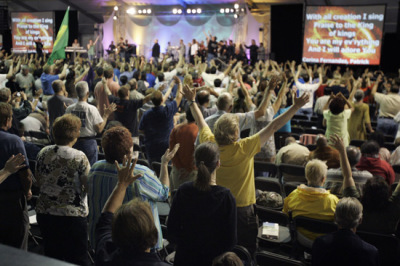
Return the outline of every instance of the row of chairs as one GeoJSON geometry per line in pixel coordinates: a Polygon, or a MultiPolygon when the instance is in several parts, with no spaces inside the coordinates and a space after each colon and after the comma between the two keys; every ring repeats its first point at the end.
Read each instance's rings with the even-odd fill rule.
{"type": "MultiPolygon", "coordinates": [[[[260,248],[269,247],[274,244],[279,247],[286,246],[290,244],[292,245],[292,256],[297,257],[305,251],[311,254],[312,241],[304,237],[297,229],[300,227],[312,232],[323,234],[331,233],[337,231],[337,226],[333,222],[314,219],[302,216],[297,216],[291,219],[291,213],[289,216],[282,212],[263,207],[257,206],[257,214],[260,220],[260,224],[263,222],[268,222],[277,223],[282,227],[290,231],[290,240],[284,239],[280,241],[270,241],[259,236],[258,239],[260,248]]],[[[389,235],[376,233],[357,231],[357,234],[365,241],[375,246],[378,250],[380,255],[381,265],[399,265],[400,261],[400,240],[394,235],[389,235]]],[[[286,264],[289,265],[302,265],[300,264],[286,264]]]]}

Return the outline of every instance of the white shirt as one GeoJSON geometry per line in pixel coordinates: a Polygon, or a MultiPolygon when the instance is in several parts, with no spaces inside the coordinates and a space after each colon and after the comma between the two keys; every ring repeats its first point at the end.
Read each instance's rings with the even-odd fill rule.
{"type": "MultiPolygon", "coordinates": [[[[163,72],[164,76],[164,81],[168,81],[167,82],[171,81],[174,76],[176,76],[177,72],[177,70],[175,69],[169,72],[163,72]]],[[[157,76],[155,83],[156,84],[160,83],[159,82],[159,80],[157,76]]]]}
{"type": "Polygon", "coordinates": [[[208,74],[204,72],[201,75],[204,81],[206,86],[210,86],[213,87],[214,85],[214,80],[217,79],[223,80],[225,76],[224,73],[218,74],[208,74]]]}
{"type": "Polygon", "coordinates": [[[299,92],[298,97],[305,93],[309,93],[309,100],[301,109],[312,108],[314,100],[314,92],[318,89],[320,85],[319,83],[315,84],[303,84],[299,82],[296,79],[295,84],[299,92]]]}
{"type": "Polygon", "coordinates": [[[322,115],[323,113],[323,109],[328,101],[330,97],[329,95],[325,95],[323,96],[318,98],[316,101],[314,109],[314,113],[322,115]]]}
{"type": "Polygon", "coordinates": [[[91,105],[86,102],[79,101],[79,102],[71,105],[66,109],[66,113],[71,113],[79,117],[80,118],[82,123],[80,131],[80,137],[92,137],[96,136],[97,133],[94,127],[94,126],[102,123],[103,119],[100,114],[98,110],[95,106],[91,105]]]}
{"type": "Polygon", "coordinates": [[[198,44],[196,43],[194,44],[192,44],[191,47],[191,55],[196,55],[196,54],[198,50],[198,44]]]}
{"type": "Polygon", "coordinates": [[[8,75],[6,74],[0,74],[0,89],[3,88],[5,88],[5,84],[7,81],[6,76],[8,75]]]}

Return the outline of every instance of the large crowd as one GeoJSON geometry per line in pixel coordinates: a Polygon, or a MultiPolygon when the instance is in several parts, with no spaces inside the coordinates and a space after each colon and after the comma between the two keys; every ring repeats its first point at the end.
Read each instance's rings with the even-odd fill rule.
{"type": "Polygon", "coordinates": [[[94,262],[99,265],[166,265],[160,255],[165,248],[166,238],[175,247],[174,265],[241,265],[235,254],[229,252],[237,245],[244,246],[251,255],[259,250],[257,237],[260,225],[256,208],[260,192],[255,185],[255,177],[270,174],[255,168],[257,162],[279,165],[294,165],[304,167],[304,176],[283,176],[276,182],[294,184],[294,191],[285,195],[279,209],[292,218],[303,216],[319,220],[336,222],[339,231],[324,236],[300,227],[299,232],[312,244],[312,265],[378,265],[380,260],[377,248],[365,242],[355,234],[356,229],[382,234],[397,234],[400,215],[400,190],[393,166],[400,165],[400,127],[400,75],[367,69],[299,63],[265,60],[265,49],[254,42],[249,46],[228,41],[217,41],[217,37],[206,35],[206,42],[191,41],[187,50],[181,39],[178,58],[167,52],[162,54],[157,40],[151,57],[118,55],[108,58],[87,58],[83,55],[47,62],[46,56],[8,54],[0,51],[0,214],[0,243],[27,250],[29,226],[28,208],[35,209],[43,243],[44,255],[80,265],[90,265],[88,250],[95,250],[94,262]],[[159,202],[170,206],[167,220],[162,218],[159,202]],[[250,49],[249,60],[245,50],[250,49]]]}

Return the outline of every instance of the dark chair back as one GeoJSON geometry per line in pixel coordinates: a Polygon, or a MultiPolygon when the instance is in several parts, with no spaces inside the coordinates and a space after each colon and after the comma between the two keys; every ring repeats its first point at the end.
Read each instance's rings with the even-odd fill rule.
{"type": "Polygon", "coordinates": [[[385,142],[393,143],[395,139],[393,136],[389,135],[384,135],[385,142]]]}
{"type": "Polygon", "coordinates": [[[296,189],[298,185],[295,183],[286,183],[283,185],[285,197],[287,197],[292,191],[296,189]]]}
{"type": "Polygon", "coordinates": [[[321,134],[325,134],[325,131],[323,129],[319,129],[305,128],[304,131],[304,133],[308,134],[312,134],[316,135],[321,134]]]}
{"type": "Polygon", "coordinates": [[[306,145],[306,146],[309,150],[310,151],[314,151],[316,149],[316,145],[314,144],[308,144],[310,145],[306,145]]]}
{"type": "Polygon", "coordinates": [[[351,140],[349,144],[350,145],[357,147],[358,147],[360,148],[365,141],[363,140],[351,140]]]}
{"type": "Polygon", "coordinates": [[[282,195],[282,189],[281,184],[280,184],[278,179],[272,178],[260,177],[256,177],[255,180],[255,188],[260,190],[265,191],[275,192],[281,195],[282,195]]]}
{"type": "Polygon", "coordinates": [[[334,222],[316,219],[311,218],[302,216],[297,216],[293,219],[295,227],[295,228],[300,227],[301,227],[309,231],[321,234],[326,234],[331,233],[337,231],[337,226],[334,222]]]}
{"type": "Polygon", "coordinates": [[[295,114],[293,117],[293,119],[302,120],[309,120],[308,116],[306,115],[295,114]]]}
{"type": "Polygon", "coordinates": [[[304,129],[301,127],[292,127],[291,129],[292,133],[298,134],[302,134],[304,133],[304,129]]]}
{"type": "Polygon", "coordinates": [[[300,122],[298,122],[301,127],[305,128],[309,128],[316,127],[318,126],[316,121],[300,120],[298,121],[300,122]]]}
{"type": "Polygon", "coordinates": [[[379,253],[379,258],[382,265],[400,265],[400,240],[393,235],[388,235],[373,233],[369,232],[357,231],[357,235],[358,235],[365,241],[374,246],[378,249],[379,253]]]}
{"type": "Polygon", "coordinates": [[[258,205],[257,206],[256,211],[260,221],[260,226],[262,222],[266,222],[277,223],[282,226],[288,226],[289,224],[289,219],[288,215],[287,215],[281,211],[279,211],[268,208],[258,205]]]}
{"type": "Polygon", "coordinates": [[[146,159],[138,159],[137,161],[137,165],[138,164],[148,167],[149,169],[153,169],[152,168],[149,163],[146,159]]]}
{"type": "Polygon", "coordinates": [[[251,266],[252,264],[252,257],[248,250],[244,247],[239,245],[235,245],[232,251],[233,252],[244,262],[244,266],[251,266]]]}
{"type": "Polygon", "coordinates": [[[392,152],[397,148],[395,144],[390,142],[385,142],[383,146],[383,147],[387,148],[390,152],[392,152]]]}
{"type": "MultiPolygon", "coordinates": [[[[160,177],[161,163],[159,162],[152,162],[151,168],[153,169],[157,176],[158,177],[160,177]]],[[[168,171],[170,175],[172,168],[172,166],[170,165],[168,165],[168,171]]],[[[138,161],[139,163],[139,160],[138,161]]]]}
{"type": "Polygon", "coordinates": [[[305,183],[308,181],[305,178],[305,168],[306,167],[302,166],[287,164],[280,164],[279,167],[279,171],[281,175],[282,179],[282,183],[292,182],[305,183]]]}
{"type": "Polygon", "coordinates": [[[269,162],[265,162],[255,161],[254,164],[254,169],[255,173],[267,172],[268,173],[268,177],[277,177],[278,175],[278,167],[273,163],[269,162]]]}
{"type": "Polygon", "coordinates": [[[292,265],[299,266],[303,266],[304,264],[300,261],[295,260],[285,256],[267,251],[260,251],[255,253],[255,255],[256,265],[261,266],[268,266],[272,265],[277,266],[288,266],[292,265]]]}

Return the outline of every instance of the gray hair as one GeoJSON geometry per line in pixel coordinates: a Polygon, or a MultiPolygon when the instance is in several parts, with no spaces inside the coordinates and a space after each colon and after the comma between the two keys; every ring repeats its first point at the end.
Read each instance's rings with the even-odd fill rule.
{"type": "Polygon", "coordinates": [[[313,159],[308,162],[305,168],[305,176],[308,182],[308,185],[313,186],[319,186],[323,185],[324,179],[327,175],[327,171],[328,167],[327,167],[326,163],[318,159],[313,159]]]}
{"type": "Polygon", "coordinates": [[[88,83],[85,81],[79,81],[75,86],[76,91],[79,99],[81,99],[85,98],[89,90],[88,83]]]}
{"type": "Polygon", "coordinates": [[[227,111],[232,104],[233,106],[233,100],[231,94],[225,92],[220,94],[217,100],[217,106],[218,110],[227,111]]]}
{"type": "Polygon", "coordinates": [[[364,92],[360,89],[358,89],[355,94],[354,97],[356,100],[357,101],[359,101],[363,99],[364,97],[364,92]]]}
{"type": "Polygon", "coordinates": [[[336,206],[335,217],[335,223],[341,228],[348,229],[352,229],[357,227],[361,222],[362,217],[363,207],[359,200],[353,197],[345,197],[340,200],[336,206]]]}
{"type": "Polygon", "coordinates": [[[346,150],[347,156],[351,167],[355,166],[359,161],[361,157],[361,152],[357,147],[350,145],[346,148],[346,150]]]}

